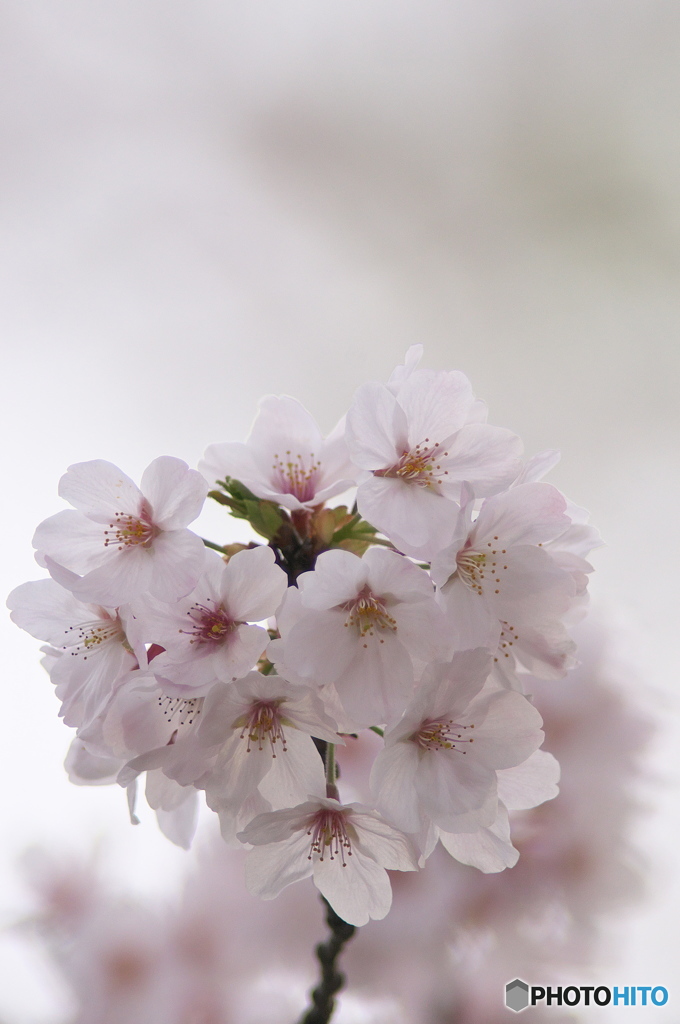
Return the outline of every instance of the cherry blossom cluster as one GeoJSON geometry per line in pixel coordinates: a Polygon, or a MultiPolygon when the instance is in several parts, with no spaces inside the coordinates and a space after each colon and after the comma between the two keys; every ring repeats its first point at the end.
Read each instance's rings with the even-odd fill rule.
{"type": "Polygon", "coordinates": [[[585,514],[542,478],[557,460],[551,451],[523,463],[517,435],[486,423],[486,409],[462,372],[422,370],[417,345],[387,381],[360,386],[347,415],[326,440],[305,408],[289,396],[264,398],[247,442],[211,445],[197,471],[170,455],[154,459],[137,485],[111,463],[97,460],[70,466],[58,491],[73,507],[44,520],[35,533],[36,559],[50,577],[18,586],[8,600],[14,622],[48,644],[42,651],[67,724],[77,730],[65,764],[73,782],[89,786],[117,782],[126,789],[133,821],[138,778],[146,772],[145,794],[168,838],[188,847],[196,825],[199,790],[219,817],[224,840],[249,847],[245,877],[252,892],[270,900],[289,884],[309,876],[342,919],[356,926],[386,916],[392,900],[388,870],[412,871],[422,867],[439,842],[457,860],[493,873],[516,863],[507,811],[535,806],[556,795],[559,769],[552,755],[541,750],[543,722],[523,684],[531,676],[558,680],[574,663],[574,644],[567,630],[584,612],[589,564],[584,558],[599,541],[585,514]],[[370,769],[370,803],[340,801],[342,753],[366,729],[385,739],[370,769]],[[222,545],[202,539],[190,530],[208,494],[233,516],[249,521],[259,541],[222,545]]]}
{"type": "MultiPolygon", "coordinates": [[[[592,984],[592,964],[602,963],[619,914],[630,908],[643,892],[642,858],[631,842],[631,827],[642,811],[643,758],[655,727],[632,667],[621,655],[623,632],[591,616],[578,630],[580,664],[563,687],[532,678],[530,685],[543,718],[547,740],[559,758],[562,771],[559,797],[515,817],[512,833],[521,853],[516,869],[487,875],[456,863],[440,846],[429,859],[426,872],[393,875],[394,901],[388,917],[361,931],[344,950],[343,969],[351,980],[338,1010],[338,1021],[347,1024],[430,1024],[452,1020],[473,1024],[501,1024],[509,1019],[502,997],[507,979],[529,976],[556,987],[566,978],[592,984]]],[[[97,857],[73,863],[54,852],[29,851],[23,868],[38,899],[34,927],[81,1010],[77,1021],[104,1020],[124,1024],[183,1024],[202,1015],[215,1024],[281,1024],[297,1019],[305,1004],[304,991],[315,982],[309,955],[310,936],[318,930],[318,907],[313,888],[289,887],[273,904],[259,905],[243,891],[241,857],[216,838],[204,836],[189,864],[182,894],[152,902],[109,890],[98,847],[97,857]]],[[[381,741],[366,729],[343,755],[343,789],[350,781],[364,799],[369,766],[381,741]]],[[[535,1012],[554,1024],[559,1008],[554,1005],[535,1012]]]]}

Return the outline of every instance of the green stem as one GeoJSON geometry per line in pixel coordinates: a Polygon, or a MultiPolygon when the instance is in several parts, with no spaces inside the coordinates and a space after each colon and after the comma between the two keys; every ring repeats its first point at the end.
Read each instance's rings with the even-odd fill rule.
{"type": "Polygon", "coordinates": [[[337,775],[336,771],[335,752],[335,744],[328,743],[326,748],[325,763],[326,780],[327,786],[335,787],[336,779],[337,775]]]}
{"type": "Polygon", "coordinates": [[[382,737],[384,737],[384,730],[379,727],[375,726],[370,726],[372,727],[369,727],[371,731],[373,731],[377,734],[382,737]]]}
{"type": "Polygon", "coordinates": [[[204,538],[201,538],[204,545],[208,548],[216,551],[223,555],[226,553],[223,547],[215,543],[204,538]]]}

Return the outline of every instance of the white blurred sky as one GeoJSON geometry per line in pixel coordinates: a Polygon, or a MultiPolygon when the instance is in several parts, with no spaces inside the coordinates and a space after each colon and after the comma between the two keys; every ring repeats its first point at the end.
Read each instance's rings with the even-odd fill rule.
{"type": "MultiPolygon", "coordinates": [[[[271,0],[248,5],[228,0],[6,0],[0,13],[0,95],[3,325],[4,591],[42,574],[33,561],[30,539],[37,522],[61,508],[56,483],[69,463],[106,457],[134,477],[158,454],[174,454],[194,465],[209,442],[245,437],[262,392],[296,395],[329,430],[364,380],[384,379],[412,342],[424,342],[429,367],[463,369],[490,407],[490,421],[519,431],[529,453],[552,446],[564,453],[552,480],[591,511],[609,546],[596,555],[595,595],[623,613],[648,697],[665,722],[649,765],[663,780],[638,839],[654,869],[646,908],[627,920],[621,968],[602,967],[601,984],[673,984],[679,948],[680,881],[674,863],[680,828],[677,700],[678,512],[680,180],[678,131],[680,8],[658,0],[493,0],[486,2],[271,0]]],[[[3,922],[23,912],[25,897],[11,865],[28,843],[80,850],[104,835],[113,871],[141,890],[168,891],[187,858],[158,836],[152,819],[132,830],[119,791],[70,787],[60,766],[69,742],[32,639],[3,621],[6,663],[3,689],[3,922]]],[[[0,1017],[1,1024],[58,1024],[61,997],[37,960],[1,938],[0,1017]]],[[[661,1024],[679,1019],[672,1003],[652,1013],[661,1024]]],[[[221,540],[221,518],[213,513],[206,531],[221,540]]]]}

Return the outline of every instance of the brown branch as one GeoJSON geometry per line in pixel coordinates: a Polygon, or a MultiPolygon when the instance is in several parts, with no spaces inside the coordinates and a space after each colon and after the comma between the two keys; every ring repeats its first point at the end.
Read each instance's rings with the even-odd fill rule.
{"type": "Polygon", "coordinates": [[[336,961],[345,944],[350,940],[356,930],[355,926],[348,924],[337,915],[326,899],[321,897],[326,909],[326,920],[331,933],[327,942],[318,944],[315,951],[321,967],[321,982],[311,993],[312,1004],[297,1024],[328,1024],[335,1007],[335,995],[345,984],[345,976],[336,969],[336,961]]]}

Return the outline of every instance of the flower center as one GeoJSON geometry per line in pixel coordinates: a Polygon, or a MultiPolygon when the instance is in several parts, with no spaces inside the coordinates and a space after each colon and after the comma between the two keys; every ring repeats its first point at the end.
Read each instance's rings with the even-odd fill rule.
{"type": "Polygon", "coordinates": [[[127,650],[131,650],[119,619],[115,618],[95,620],[71,626],[64,632],[68,642],[63,645],[64,651],[69,647],[71,656],[80,657],[84,660],[110,642],[118,642],[123,644],[127,650]]]}
{"type": "Polygon", "coordinates": [[[494,660],[495,664],[499,661],[501,656],[509,659],[515,653],[510,650],[519,640],[519,636],[514,627],[505,621],[501,620],[501,631],[498,646],[494,660]]]}
{"type": "Polygon", "coordinates": [[[474,724],[463,726],[451,720],[437,719],[439,720],[427,720],[422,723],[419,729],[411,738],[421,750],[454,750],[463,754],[467,754],[464,744],[473,744],[473,737],[465,738],[464,733],[475,728],[474,724]]]}
{"type": "Polygon", "coordinates": [[[438,485],[442,476],[448,475],[448,470],[443,470],[439,459],[447,457],[449,453],[440,451],[440,442],[431,443],[427,437],[423,442],[418,444],[410,450],[403,450],[399,460],[392,466],[386,469],[375,471],[373,475],[399,479],[432,490],[438,490],[438,485]]]}
{"type": "Polygon", "coordinates": [[[330,860],[340,859],[343,867],[346,867],[346,857],[352,856],[351,842],[343,811],[326,808],[322,808],[314,814],[309,823],[308,835],[312,837],[308,860],[312,860],[316,854],[320,861],[324,860],[325,853],[328,852],[330,860]]]}
{"type": "MultiPolygon", "coordinates": [[[[397,622],[387,611],[384,600],[374,595],[366,585],[355,598],[341,607],[349,613],[344,626],[355,628],[361,640],[367,636],[373,637],[376,630],[389,630],[393,632],[397,631],[397,622]]],[[[385,642],[381,637],[380,643],[385,642]]]]}
{"type": "Polygon", "coordinates": [[[224,608],[212,599],[208,599],[206,604],[195,603],[187,613],[192,623],[192,628],[179,631],[192,637],[190,643],[218,645],[224,642],[238,624],[228,614],[224,608]]]}
{"type": "MultiPolygon", "coordinates": [[[[487,588],[494,584],[493,593],[500,594],[501,572],[509,568],[499,556],[507,554],[506,549],[499,549],[494,547],[492,542],[486,542],[491,551],[478,552],[471,548],[464,548],[457,555],[457,568],[458,574],[463,583],[481,596],[484,594],[485,579],[487,588]]],[[[493,541],[498,541],[499,537],[495,536],[493,541]]]]}
{"type": "MultiPolygon", "coordinates": [[[[164,716],[169,723],[176,719],[176,725],[179,727],[186,725],[191,725],[201,712],[204,698],[195,698],[191,699],[177,698],[164,695],[158,697],[158,703],[163,711],[164,716]]],[[[177,736],[175,731],[173,737],[177,736]]]]}
{"type": "Polygon", "coordinates": [[[235,726],[242,726],[241,739],[247,737],[247,752],[251,751],[251,744],[257,744],[259,750],[263,750],[263,744],[268,742],[271,748],[272,757],[276,757],[276,744],[280,742],[283,753],[287,751],[285,735],[283,728],[283,718],[280,712],[281,699],[272,701],[254,701],[247,713],[235,721],[235,726]]]}
{"type": "Polygon", "coordinates": [[[104,546],[117,546],[120,551],[139,546],[149,548],[154,539],[161,531],[153,522],[150,508],[145,502],[138,516],[121,512],[114,513],[114,520],[104,532],[105,537],[104,546]]]}
{"type": "Polygon", "coordinates": [[[316,479],[321,467],[314,454],[310,452],[306,457],[299,453],[294,457],[288,449],[282,459],[278,454],[274,454],[272,485],[280,493],[293,495],[301,502],[306,502],[313,499],[316,491],[316,479]]]}

